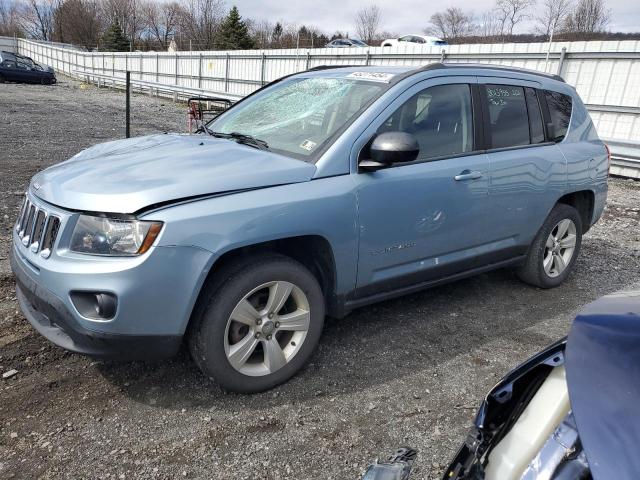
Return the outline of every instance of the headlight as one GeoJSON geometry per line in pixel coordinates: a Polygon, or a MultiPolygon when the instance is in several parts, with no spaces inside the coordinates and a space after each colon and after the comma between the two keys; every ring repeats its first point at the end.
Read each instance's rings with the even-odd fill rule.
{"type": "Polygon", "coordinates": [[[144,254],[151,246],[162,228],[162,222],[119,219],[81,215],[78,220],[72,233],[70,250],[75,252],[102,255],[125,256],[144,254]]]}

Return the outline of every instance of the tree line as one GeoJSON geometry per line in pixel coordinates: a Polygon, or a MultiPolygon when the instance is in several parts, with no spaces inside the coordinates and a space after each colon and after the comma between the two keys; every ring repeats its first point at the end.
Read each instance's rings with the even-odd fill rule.
{"type": "Polygon", "coordinates": [[[553,36],[557,41],[586,40],[606,38],[612,35],[608,32],[611,16],[611,10],[607,8],[604,0],[497,0],[493,8],[477,15],[454,6],[430,16],[430,25],[424,31],[441,37],[452,43],[477,43],[488,40],[501,41],[533,41],[547,40],[553,36]],[[533,26],[530,32],[517,34],[518,27],[526,21],[533,26]]]}
{"type": "MultiPolygon", "coordinates": [[[[297,25],[281,21],[275,23],[262,19],[243,18],[235,5],[229,9],[223,0],[0,0],[0,35],[24,37],[73,44],[89,49],[121,51],[138,50],[166,50],[173,43],[178,50],[297,48],[322,47],[334,38],[349,37],[349,32],[337,31],[331,34],[311,25],[297,25]]],[[[611,15],[603,0],[536,0],[497,0],[492,9],[477,15],[457,7],[450,7],[431,16],[424,32],[445,39],[451,43],[525,41],[545,40],[553,33],[556,39],[577,40],[606,37],[611,15]],[[533,32],[515,34],[520,25],[532,19],[535,26],[533,32]]],[[[357,37],[372,45],[378,45],[386,38],[397,37],[399,33],[384,31],[382,10],[372,3],[358,10],[353,19],[353,31],[357,37]]]]}

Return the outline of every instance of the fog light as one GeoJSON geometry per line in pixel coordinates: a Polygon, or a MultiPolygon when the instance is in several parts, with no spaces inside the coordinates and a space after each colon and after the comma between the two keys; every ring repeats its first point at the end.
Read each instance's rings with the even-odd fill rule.
{"type": "Polygon", "coordinates": [[[116,312],[117,303],[114,296],[104,293],[95,294],[96,310],[97,315],[102,318],[108,319],[114,317],[116,312]]]}
{"type": "Polygon", "coordinates": [[[70,296],[73,303],[78,312],[84,317],[94,320],[110,320],[115,316],[117,309],[117,297],[111,293],[105,292],[83,292],[78,291],[71,292],[70,296]]]}

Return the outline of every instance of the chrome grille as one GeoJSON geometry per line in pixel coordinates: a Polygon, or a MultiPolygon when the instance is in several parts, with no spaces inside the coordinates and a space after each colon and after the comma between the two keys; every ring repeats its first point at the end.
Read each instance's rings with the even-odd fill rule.
{"type": "Polygon", "coordinates": [[[21,241],[24,246],[29,248],[34,253],[39,253],[44,258],[49,258],[59,230],[60,224],[60,218],[47,212],[44,208],[38,206],[25,197],[16,225],[16,230],[21,241]]]}

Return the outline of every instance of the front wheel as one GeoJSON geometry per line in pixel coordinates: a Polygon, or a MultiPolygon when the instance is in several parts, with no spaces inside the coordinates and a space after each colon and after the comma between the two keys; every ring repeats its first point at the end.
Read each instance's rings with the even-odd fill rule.
{"type": "Polygon", "coordinates": [[[324,298],[317,280],[303,265],[288,257],[274,255],[265,258],[255,257],[236,264],[219,273],[204,289],[193,319],[194,323],[189,333],[189,345],[193,359],[202,371],[226,390],[244,393],[253,393],[266,390],[286,381],[305,365],[318,344],[324,320],[324,298]]]}
{"type": "Polygon", "coordinates": [[[535,238],[529,250],[525,263],[518,271],[518,276],[522,281],[541,288],[552,288],[558,286],[568,277],[574,266],[580,250],[582,237],[582,223],[581,218],[577,210],[571,206],[564,204],[557,204],[551,212],[535,238]]]}

